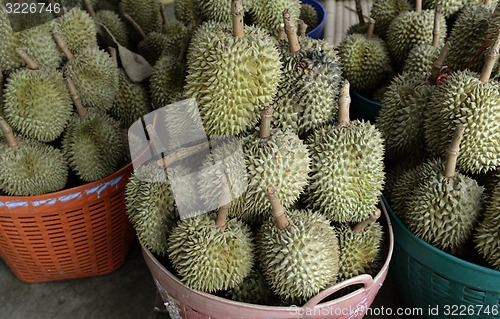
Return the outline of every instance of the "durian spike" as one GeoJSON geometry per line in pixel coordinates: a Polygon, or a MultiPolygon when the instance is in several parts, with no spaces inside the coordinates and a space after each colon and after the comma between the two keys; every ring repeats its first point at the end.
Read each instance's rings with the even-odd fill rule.
{"type": "Polygon", "coordinates": [[[54,30],[52,34],[53,34],[53,38],[55,39],[57,45],[61,51],[65,56],[68,61],[70,61],[74,59],[74,55],[72,53],[69,49],[66,43],[62,37],[59,31],[55,30],[54,30]]]}
{"type": "Polygon", "coordinates": [[[17,146],[17,142],[14,136],[13,131],[10,125],[6,122],[4,118],[0,117],[0,128],[4,135],[6,139],[7,143],[9,147],[13,147],[17,146]]]}
{"type": "Polygon", "coordinates": [[[415,5],[415,12],[420,13],[422,10],[422,0],[416,0],[415,5]]]}
{"type": "Polygon", "coordinates": [[[338,123],[337,125],[340,127],[349,127],[350,125],[350,120],[349,109],[351,101],[350,94],[349,95],[350,86],[349,82],[347,80],[343,80],[342,83],[339,96],[339,100],[338,123]]]}
{"type": "Polygon", "coordinates": [[[376,208],[376,209],[372,215],[371,215],[366,219],[358,223],[352,227],[352,231],[356,233],[362,233],[366,227],[367,227],[372,223],[378,219],[381,215],[381,210],[378,208],[376,208]]]}
{"type": "Polygon", "coordinates": [[[305,37],[306,35],[307,28],[308,26],[304,21],[299,19],[298,21],[299,29],[299,34],[301,37],[305,37]]]}
{"type": "Polygon", "coordinates": [[[83,0],[84,5],[86,9],[90,16],[94,18],[96,14],[92,4],[90,0],[83,0]]]}
{"type": "Polygon", "coordinates": [[[440,24],[439,22],[441,18],[441,7],[439,4],[435,9],[434,24],[433,31],[433,35],[432,46],[436,48],[438,48],[440,44],[440,34],[441,36],[440,24]]]}
{"type": "Polygon", "coordinates": [[[265,107],[262,113],[259,132],[259,137],[262,138],[267,138],[271,136],[271,126],[273,115],[273,108],[272,106],[269,106],[265,107]]]}
{"type": "Polygon", "coordinates": [[[216,221],[216,225],[219,227],[224,227],[226,224],[229,208],[230,210],[231,202],[231,195],[229,182],[226,174],[225,176],[222,176],[221,187],[222,195],[220,201],[220,206],[218,212],[216,221]]]}
{"type": "Polygon", "coordinates": [[[432,85],[435,85],[447,56],[450,50],[451,46],[449,41],[448,40],[442,48],[438,57],[434,63],[431,72],[431,74],[428,79],[428,83],[432,85]]]}
{"type": "Polygon", "coordinates": [[[283,11],[284,26],[285,32],[287,36],[289,44],[289,50],[291,53],[295,53],[299,51],[300,50],[300,46],[299,41],[297,34],[297,28],[295,24],[292,20],[291,16],[288,10],[283,11]]]}
{"type": "Polygon", "coordinates": [[[456,173],[455,168],[456,170],[457,157],[458,159],[460,148],[460,143],[462,139],[465,129],[463,124],[458,124],[455,130],[453,138],[449,146],[446,151],[446,161],[444,175],[445,177],[450,178],[454,177],[456,173]]]}
{"type": "Polygon", "coordinates": [[[272,207],[272,214],[275,220],[278,229],[282,230],[286,229],[289,225],[289,222],[285,214],[285,209],[278,198],[276,192],[277,192],[275,187],[274,186],[270,186],[267,188],[267,192],[268,198],[272,207]]]}
{"type": "Polygon", "coordinates": [[[39,69],[39,67],[37,63],[29,56],[23,48],[17,48],[16,51],[17,55],[23,60],[30,69],[35,70],[39,69]]]}
{"type": "Polygon", "coordinates": [[[365,21],[362,8],[361,1],[362,0],[355,0],[356,11],[355,9],[357,16],[358,14],[359,25],[363,26],[365,25],[365,21]]]}
{"type": "Polygon", "coordinates": [[[87,111],[83,105],[80,98],[79,93],[73,81],[70,77],[66,77],[66,80],[69,92],[72,100],[74,104],[77,111],[78,115],[82,118],[87,115],[87,111]]]}
{"type": "Polygon", "coordinates": [[[287,39],[287,36],[286,36],[284,24],[280,24],[278,32],[277,39],[279,41],[283,41],[287,39]]]}
{"type": "Polygon", "coordinates": [[[233,27],[233,35],[240,38],[244,38],[245,35],[244,30],[244,21],[243,23],[244,8],[242,3],[241,0],[232,0],[232,11],[233,19],[232,17],[233,27]]]}
{"type": "Polygon", "coordinates": [[[486,60],[484,65],[480,76],[480,80],[484,83],[488,82],[492,73],[494,66],[497,61],[499,56],[500,44],[500,30],[498,30],[496,36],[492,39],[494,39],[494,43],[486,54],[486,60]]]}
{"type": "Polygon", "coordinates": [[[112,59],[115,66],[116,67],[118,68],[119,67],[118,62],[117,52],[116,48],[109,46],[108,49],[109,54],[112,59]]]}
{"type": "Polygon", "coordinates": [[[370,17],[368,23],[367,36],[366,34],[367,39],[372,39],[374,35],[375,20],[374,19],[370,17]]]}
{"type": "Polygon", "coordinates": [[[5,81],[3,73],[3,70],[0,66],[0,100],[2,99],[3,95],[3,91],[4,81],[5,81]]]}
{"type": "Polygon", "coordinates": [[[169,23],[169,19],[166,14],[164,8],[164,7],[162,3],[159,3],[159,8],[162,20],[162,24],[165,26],[166,25],[169,23]]]}
{"type": "Polygon", "coordinates": [[[142,39],[146,39],[147,37],[146,33],[144,31],[140,25],[128,14],[126,13],[122,13],[122,15],[132,26],[136,32],[140,35],[142,39]]]}

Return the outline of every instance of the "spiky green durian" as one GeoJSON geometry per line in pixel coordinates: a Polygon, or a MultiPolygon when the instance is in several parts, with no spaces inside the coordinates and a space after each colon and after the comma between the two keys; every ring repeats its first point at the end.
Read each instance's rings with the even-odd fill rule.
{"type": "Polygon", "coordinates": [[[162,33],[166,36],[162,53],[164,56],[165,54],[172,55],[178,57],[182,54],[184,54],[189,44],[190,38],[192,31],[193,26],[187,27],[181,22],[177,20],[173,20],[163,25],[162,33]]]}
{"type": "Polygon", "coordinates": [[[147,35],[147,37],[138,44],[137,48],[137,52],[142,56],[153,66],[161,56],[165,47],[168,37],[164,34],[160,32],[152,32],[147,35]]]}
{"type": "MultiPolygon", "coordinates": [[[[201,14],[205,20],[217,22],[227,23],[231,23],[232,19],[231,2],[230,0],[206,0],[202,1],[198,1],[197,6],[199,9],[201,14]]],[[[242,3],[244,7],[244,11],[247,12],[251,7],[251,3],[256,0],[243,0],[242,3]]]]}
{"type": "Polygon", "coordinates": [[[97,48],[97,44],[96,27],[94,21],[87,12],[75,7],[58,19],[55,27],[60,33],[70,51],[74,54],[79,54],[84,50],[89,47],[97,48]]]}
{"type": "Polygon", "coordinates": [[[71,169],[85,182],[92,182],[104,178],[110,174],[114,173],[124,154],[125,149],[122,136],[123,132],[117,122],[97,109],[88,108],[86,116],[81,117],[75,114],[62,137],[62,149],[71,169]]]}
{"type": "Polygon", "coordinates": [[[400,13],[412,10],[410,3],[406,0],[375,0],[373,3],[370,15],[376,22],[375,29],[375,33],[385,40],[387,36],[387,32],[391,23],[400,13]]]}
{"type": "Polygon", "coordinates": [[[33,70],[27,69],[20,69],[10,75],[5,90],[5,112],[7,119],[14,129],[22,134],[43,142],[49,142],[58,138],[65,128],[72,114],[72,102],[61,72],[56,70],[50,69],[33,70]]]}
{"type": "Polygon", "coordinates": [[[69,77],[73,80],[78,91],[82,102],[85,107],[93,107],[105,111],[109,110],[112,106],[119,87],[119,70],[112,59],[107,52],[94,47],[87,47],[80,52],[75,58],[67,63],[64,69],[65,76],[69,77]]]}
{"type": "Polygon", "coordinates": [[[185,67],[176,57],[169,55],[162,55],[153,68],[153,72],[150,78],[150,90],[153,103],[155,108],[161,108],[175,101],[182,93],[185,82],[185,67]]]}
{"type": "Polygon", "coordinates": [[[429,99],[424,123],[425,137],[429,149],[437,154],[441,154],[451,139],[454,127],[458,123],[463,123],[465,127],[465,134],[461,146],[461,155],[458,161],[458,167],[464,171],[476,173],[485,172],[494,169],[500,165],[500,145],[498,141],[500,137],[500,97],[497,83],[493,81],[482,83],[477,74],[466,71],[458,71],[451,74],[443,84],[436,87],[429,99]]]}
{"type": "Polygon", "coordinates": [[[383,228],[378,222],[374,222],[362,229],[358,230],[347,225],[340,225],[335,229],[338,235],[340,263],[338,281],[346,280],[358,275],[367,273],[373,265],[380,253],[380,245],[382,241],[383,233],[383,228]]]}
{"type": "Polygon", "coordinates": [[[7,72],[11,72],[15,69],[20,67],[20,62],[17,55],[15,51],[19,46],[18,40],[13,31],[6,8],[5,8],[3,1],[0,5],[0,39],[2,39],[0,42],[0,67],[3,71],[7,72]]]}
{"type": "Polygon", "coordinates": [[[320,126],[329,123],[335,118],[338,107],[337,98],[341,76],[341,69],[339,56],[332,45],[323,40],[318,40],[306,37],[299,37],[300,50],[294,53],[290,52],[287,42],[279,46],[282,53],[283,75],[274,105],[276,111],[273,121],[273,125],[284,129],[291,129],[301,134],[305,134],[320,126]]]}
{"type": "Polygon", "coordinates": [[[498,213],[500,209],[500,184],[497,184],[486,209],[484,216],[484,218],[478,226],[474,235],[474,241],[476,245],[476,248],[480,255],[495,269],[500,270],[500,214],[498,213]]]}
{"type": "Polygon", "coordinates": [[[273,300],[273,295],[271,289],[267,283],[265,278],[258,268],[254,268],[248,277],[246,277],[243,283],[229,290],[224,293],[225,298],[240,302],[262,305],[271,305],[273,300]]]}
{"type": "Polygon", "coordinates": [[[121,124],[124,128],[128,128],[137,120],[146,114],[150,112],[151,108],[150,106],[149,95],[145,87],[139,83],[132,82],[124,70],[120,69],[119,78],[119,89],[116,95],[113,105],[108,112],[113,118],[121,122],[121,124]]]}
{"type": "Polygon", "coordinates": [[[443,14],[445,17],[449,17],[454,14],[458,12],[462,9],[467,5],[476,2],[476,0],[423,0],[423,8],[426,9],[432,9],[432,10],[436,8],[436,6],[440,6],[443,14]]]}
{"type": "Polygon", "coordinates": [[[139,24],[146,34],[153,32],[161,31],[161,26],[162,20],[160,12],[160,2],[156,0],[144,0],[140,1],[132,0],[121,0],[119,5],[120,11],[127,14],[131,16],[133,20],[139,24]]]}
{"type": "Polygon", "coordinates": [[[245,34],[243,38],[233,36],[230,26],[218,23],[208,22],[199,27],[192,39],[188,54],[188,73],[184,90],[186,96],[196,98],[205,128],[208,135],[236,135],[252,127],[258,122],[259,114],[264,107],[271,104],[276,94],[281,73],[280,55],[274,45],[275,41],[262,28],[251,26],[244,26],[245,34]]]}
{"type": "Polygon", "coordinates": [[[177,19],[187,25],[193,23],[197,23],[195,24],[201,23],[202,19],[201,13],[199,7],[198,0],[174,0],[174,12],[177,19]]]}
{"type": "Polygon", "coordinates": [[[403,72],[413,72],[417,73],[428,72],[432,69],[433,64],[437,59],[440,53],[440,48],[427,44],[422,44],[418,45],[415,45],[410,51],[404,65],[403,72]]]}
{"type": "Polygon", "coordinates": [[[352,25],[347,29],[346,34],[346,35],[357,34],[366,34],[366,33],[368,30],[368,26],[366,23],[362,25],[358,23],[353,25],[352,25]]]}
{"type": "Polygon", "coordinates": [[[283,12],[287,9],[291,17],[292,21],[296,21],[300,17],[301,4],[300,0],[279,0],[275,1],[261,0],[253,0],[251,11],[252,16],[256,25],[267,30],[272,34],[274,34],[278,31],[279,27],[283,22],[283,12]]]}
{"type": "Polygon", "coordinates": [[[127,47],[129,43],[127,29],[127,27],[125,23],[116,12],[109,10],[99,10],[94,17],[95,21],[105,26],[115,38],[117,42],[123,46],[127,47]]]}
{"type": "MultiPolygon", "coordinates": [[[[40,195],[61,190],[65,187],[67,181],[68,173],[67,163],[60,151],[54,147],[35,141],[19,140],[15,146],[9,146],[6,144],[0,144],[0,189],[10,196],[29,196],[40,195]]],[[[3,126],[4,120],[0,118],[1,125],[3,126]]]]}
{"type": "MultiPolygon", "coordinates": [[[[410,51],[415,45],[432,43],[433,37],[433,33],[434,11],[430,10],[424,10],[420,12],[413,11],[403,12],[393,20],[389,27],[387,35],[387,43],[389,51],[393,60],[398,66],[402,67],[407,56],[410,51]]],[[[442,15],[439,21],[441,28],[440,43],[444,43],[446,35],[446,23],[445,19],[442,15]]]]}
{"type": "Polygon", "coordinates": [[[53,23],[42,25],[16,33],[18,39],[19,47],[23,48],[28,55],[37,63],[39,67],[58,68],[63,60],[63,56],[56,44],[53,37],[52,32],[53,23]]]}
{"type": "Polygon", "coordinates": [[[134,228],[140,242],[146,247],[154,253],[166,256],[168,246],[167,241],[169,234],[176,224],[176,211],[174,197],[171,190],[166,171],[154,162],[152,162],[138,168],[131,176],[126,186],[125,197],[126,195],[126,213],[134,228]]]}
{"type": "Polygon", "coordinates": [[[168,256],[183,282],[191,288],[210,293],[220,290],[226,290],[240,285],[251,272],[253,265],[253,244],[250,229],[237,219],[230,219],[220,226],[208,214],[183,220],[172,232],[168,240],[168,256]]]}
{"type": "Polygon", "coordinates": [[[339,247],[337,235],[327,218],[318,213],[307,210],[292,210],[276,209],[273,202],[273,215],[286,213],[284,223],[267,219],[257,232],[258,252],[261,266],[269,284],[275,294],[282,298],[298,302],[302,302],[311,298],[336,281],[339,269],[339,247]]]}
{"type": "Polygon", "coordinates": [[[393,162],[398,162],[405,158],[412,158],[416,156],[422,156],[424,151],[424,131],[423,127],[424,121],[424,110],[428,99],[434,88],[427,81],[426,73],[403,73],[393,79],[384,95],[382,102],[383,107],[380,111],[375,125],[380,131],[385,142],[386,157],[393,162]]]}
{"type": "Polygon", "coordinates": [[[302,3],[301,5],[299,18],[307,24],[307,32],[308,32],[312,30],[317,27],[320,21],[319,20],[318,14],[312,5],[302,3]]]}
{"type": "Polygon", "coordinates": [[[384,155],[384,143],[380,131],[368,122],[355,120],[349,121],[349,83],[344,83],[340,96],[339,123],[335,125],[325,126],[318,129],[308,138],[308,145],[311,152],[312,164],[311,180],[307,193],[307,201],[309,205],[329,218],[338,222],[358,222],[367,218],[373,211],[383,188],[385,178],[383,161],[384,155]]]}

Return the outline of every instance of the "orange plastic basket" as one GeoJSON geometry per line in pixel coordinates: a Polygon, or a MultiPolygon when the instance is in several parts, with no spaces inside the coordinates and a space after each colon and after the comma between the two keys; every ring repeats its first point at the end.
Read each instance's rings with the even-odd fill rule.
{"type": "Polygon", "coordinates": [[[125,211],[125,186],[132,171],[132,163],[102,180],[58,192],[38,196],[24,197],[0,196],[0,255],[13,272],[20,280],[31,283],[87,277],[111,273],[123,264],[128,254],[134,235],[133,229],[127,218],[125,211]]]}

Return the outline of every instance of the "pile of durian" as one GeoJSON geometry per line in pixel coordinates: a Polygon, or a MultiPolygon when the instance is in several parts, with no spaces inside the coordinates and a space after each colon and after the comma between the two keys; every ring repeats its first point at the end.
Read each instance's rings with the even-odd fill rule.
{"type": "Polygon", "coordinates": [[[500,228],[498,171],[500,167],[500,97],[498,77],[499,71],[498,57],[500,44],[500,7],[490,1],[437,1],[375,0],[368,20],[351,27],[351,32],[339,46],[343,76],[350,81],[355,90],[381,103],[382,107],[374,126],[381,132],[386,151],[387,183],[384,190],[393,208],[413,233],[434,246],[454,255],[478,264],[500,270],[500,228]],[[389,81],[387,85],[379,87],[383,80],[389,81]]]}
{"type": "Polygon", "coordinates": [[[153,73],[149,81],[154,108],[166,108],[165,127],[156,127],[156,138],[166,131],[168,136],[185,136],[201,127],[210,139],[211,150],[199,161],[191,160],[200,145],[182,145],[162,159],[156,158],[135,170],[126,187],[127,214],[141,243],[152,252],[189,287],[235,300],[262,305],[283,305],[302,304],[328,287],[359,274],[377,275],[384,260],[382,224],[378,220],[381,214],[378,205],[385,180],[384,165],[384,143],[380,131],[367,121],[351,120],[349,114],[350,98],[348,81],[343,81],[338,52],[327,42],[306,37],[306,16],[298,0],[192,1],[181,0],[174,2],[177,20],[166,20],[139,12],[157,12],[158,4],[147,1],[130,1],[130,8],[125,6],[129,1],[122,0],[121,5],[140,42],[136,49],[153,65],[153,73]],[[219,208],[199,214],[197,204],[185,198],[201,198],[206,206],[219,208]],[[190,208],[195,216],[181,218],[180,209],[190,208]],[[165,31],[175,24],[177,29],[172,34],[165,31]],[[163,38],[159,46],[155,39],[163,38]],[[232,155],[242,151],[242,157],[232,155]]]}

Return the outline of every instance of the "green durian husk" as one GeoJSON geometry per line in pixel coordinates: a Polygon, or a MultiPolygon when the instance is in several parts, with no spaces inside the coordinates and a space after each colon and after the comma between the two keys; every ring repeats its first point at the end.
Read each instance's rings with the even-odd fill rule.
{"type": "Polygon", "coordinates": [[[188,71],[184,93],[187,97],[194,97],[197,101],[207,135],[237,135],[257,124],[260,114],[264,107],[272,103],[277,92],[281,74],[280,54],[275,47],[275,41],[261,28],[247,25],[244,30],[246,36],[241,39],[232,35],[232,29],[230,25],[208,22],[198,28],[191,41],[189,49],[187,63],[188,71]]]}
{"type": "Polygon", "coordinates": [[[174,0],[174,11],[176,19],[182,22],[186,25],[193,23],[197,24],[202,22],[202,18],[198,0],[174,0]]]}
{"type": "Polygon", "coordinates": [[[2,1],[0,5],[0,68],[5,72],[11,72],[21,66],[19,58],[17,55],[15,50],[19,47],[19,43],[17,38],[12,28],[6,8],[2,1]]]}
{"type": "Polygon", "coordinates": [[[94,20],[89,15],[86,11],[80,9],[75,7],[56,20],[55,29],[59,31],[70,52],[76,55],[81,53],[89,47],[96,48],[98,47],[97,42],[97,32],[94,20]]]}
{"type": "Polygon", "coordinates": [[[405,64],[403,68],[403,72],[425,73],[430,74],[432,68],[440,53],[441,49],[440,47],[435,47],[431,45],[427,44],[421,44],[413,47],[410,51],[405,61],[405,64]]]}
{"type": "Polygon", "coordinates": [[[435,87],[427,83],[427,73],[407,72],[398,76],[393,79],[384,95],[382,102],[383,107],[380,111],[375,125],[380,131],[385,142],[386,158],[392,162],[399,162],[405,159],[417,157],[422,157],[424,150],[424,112],[428,99],[435,87]]]}
{"type": "Polygon", "coordinates": [[[366,23],[362,25],[359,23],[357,23],[352,25],[347,29],[346,33],[346,37],[348,35],[357,34],[361,34],[363,35],[367,33],[368,29],[368,24],[366,23]]]}
{"type": "Polygon", "coordinates": [[[280,128],[293,130],[301,134],[307,134],[316,128],[329,123],[335,118],[338,111],[337,99],[341,78],[341,69],[339,56],[332,45],[323,40],[318,40],[306,37],[299,38],[301,49],[296,53],[290,53],[287,43],[282,43],[280,47],[282,54],[283,74],[274,105],[273,125],[280,128]]]}
{"type": "Polygon", "coordinates": [[[340,127],[336,125],[322,127],[314,132],[308,139],[308,145],[311,153],[312,165],[311,181],[306,193],[307,194],[306,203],[335,222],[359,222],[369,217],[377,203],[383,187],[385,178],[383,158],[384,158],[384,143],[380,131],[368,122],[353,120],[348,127],[340,127]]]}
{"type": "Polygon", "coordinates": [[[14,147],[10,147],[5,144],[0,144],[0,189],[7,194],[11,196],[32,196],[45,194],[61,190],[65,187],[68,177],[68,168],[67,163],[61,152],[57,149],[49,145],[34,141],[22,140],[18,140],[18,145],[14,147]]]}
{"type": "Polygon", "coordinates": [[[383,234],[383,228],[378,222],[374,222],[359,233],[352,232],[350,225],[341,225],[336,228],[339,241],[339,249],[340,263],[338,279],[339,282],[346,280],[358,275],[368,273],[373,265],[377,261],[377,257],[380,253],[380,246],[382,242],[383,234]]]}
{"type": "Polygon", "coordinates": [[[474,236],[474,241],[476,249],[479,253],[488,263],[494,269],[500,270],[500,214],[498,213],[500,209],[500,184],[497,184],[489,201],[485,211],[483,220],[481,222],[477,227],[474,236]]]}
{"type": "Polygon", "coordinates": [[[288,10],[292,21],[296,21],[300,16],[301,4],[300,0],[279,0],[275,1],[261,0],[253,0],[253,4],[250,13],[252,16],[256,25],[265,29],[273,35],[278,31],[279,27],[283,22],[283,11],[288,10]]]}
{"type": "MultiPolygon", "coordinates": [[[[414,11],[405,12],[397,16],[390,25],[387,34],[387,45],[393,62],[401,68],[404,64],[405,60],[411,50],[415,45],[432,43],[433,37],[434,11],[430,10],[423,10],[418,13],[414,11]]],[[[447,32],[445,19],[442,15],[439,21],[441,28],[440,39],[440,43],[444,43],[447,32]]]]}
{"type": "Polygon", "coordinates": [[[185,82],[186,71],[185,66],[175,57],[168,54],[161,56],[153,68],[153,72],[150,78],[150,91],[154,106],[157,109],[176,101],[182,95],[185,82]]]}
{"type": "Polygon", "coordinates": [[[273,301],[275,297],[266,281],[265,277],[258,268],[254,268],[248,277],[239,285],[229,290],[224,293],[224,297],[231,300],[241,302],[260,305],[273,305],[273,301]]]}
{"type": "Polygon", "coordinates": [[[254,265],[253,254],[254,247],[250,230],[246,225],[236,219],[229,219],[223,228],[218,227],[209,215],[204,215],[183,220],[173,230],[168,240],[168,256],[183,283],[194,289],[209,293],[217,291],[230,289],[242,284],[245,279],[250,273],[254,265]]]}
{"type": "Polygon", "coordinates": [[[309,32],[318,26],[320,22],[319,19],[318,14],[312,5],[308,4],[303,4],[302,2],[300,9],[299,19],[301,19],[306,25],[307,23],[307,28],[306,32],[309,32]]]}
{"type": "Polygon", "coordinates": [[[404,215],[408,229],[416,235],[430,244],[442,250],[449,251],[460,248],[469,238],[472,234],[473,229],[481,213],[483,192],[484,188],[478,185],[476,181],[459,173],[451,178],[444,177],[442,171],[431,175],[428,179],[419,182],[408,195],[404,215]]]}
{"type": "Polygon", "coordinates": [[[79,93],[83,106],[96,108],[102,111],[108,111],[113,105],[114,100],[119,88],[119,70],[112,59],[107,52],[94,47],[88,47],[80,52],[74,59],[68,62],[64,68],[64,74],[72,79],[79,93]]]}
{"type": "Polygon", "coordinates": [[[78,176],[83,182],[91,182],[99,180],[108,176],[115,172],[124,155],[125,148],[122,136],[123,132],[120,127],[119,123],[97,109],[88,108],[86,116],[82,117],[75,114],[71,120],[62,138],[62,147],[63,153],[68,161],[70,167],[78,176]]]}
{"type": "Polygon", "coordinates": [[[286,210],[286,217],[289,222],[289,226],[282,230],[278,229],[273,220],[269,219],[261,226],[257,234],[259,260],[265,276],[274,293],[283,299],[296,303],[301,303],[311,298],[337,280],[339,268],[339,246],[337,234],[330,225],[330,221],[320,214],[307,210],[286,210]]]}
{"type": "Polygon", "coordinates": [[[109,10],[100,10],[96,12],[94,20],[99,23],[105,26],[110,32],[114,37],[117,42],[123,46],[128,47],[129,43],[127,27],[125,23],[117,13],[113,11],[109,10]]]}
{"type": "Polygon", "coordinates": [[[126,213],[136,232],[139,241],[147,248],[154,253],[166,256],[168,245],[167,241],[169,235],[175,226],[177,221],[175,203],[166,171],[153,162],[140,167],[132,174],[126,186],[125,197],[126,195],[126,213]]]}
{"type": "Polygon", "coordinates": [[[480,2],[480,0],[423,0],[422,5],[424,9],[429,9],[434,10],[437,6],[441,6],[441,13],[447,18],[458,12],[468,5],[474,3],[480,2]]]}
{"type": "Polygon", "coordinates": [[[151,105],[149,95],[145,87],[141,84],[132,82],[123,69],[120,69],[119,78],[119,88],[114,101],[113,105],[108,112],[113,118],[119,121],[124,128],[128,128],[137,120],[151,111],[151,105]]]}
{"type": "Polygon", "coordinates": [[[119,6],[121,12],[129,14],[136,23],[139,24],[145,33],[148,34],[152,32],[157,32],[161,31],[162,18],[160,12],[160,1],[154,0],[144,0],[140,1],[132,0],[121,0],[119,6]]]}
{"type": "MultiPolygon", "coordinates": [[[[50,22],[39,26],[16,33],[19,47],[24,49],[28,56],[34,60],[39,67],[45,67],[55,69],[59,67],[63,60],[63,56],[56,43],[51,32],[56,22],[50,22]]],[[[25,67],[26,63],[18,57],[21,65],[25,67]]]]}
{"type": "Polygon", "coordinates": [[[160,32],[152,32],[147,35],[147,37],[138,44],[137,48],[137,52],[142,56],[153,66],[161,56],[165,47],[168,37],[164,34],[160,32]]]}
{"type": "Polygon", "coordinates": [[[186,27],[181,21],[173,20],[163,25],[162,33],[166,36],[162,53],[162,55],[166,55],[166,54],[178,57],[180,56],[185,47],[189,45],[190,38],[193,31],[193,26],[186,27]]]}
{"type": "Polygon", "coordinates": [[[443,85],[437,86],[429,98],[424,122],[425,138],[429,149],[437,154],[442,154],[451,140],[455,126],[459,123],[463,123],[465,128],[464,136],[460,146],[460,155],[456,165],[465,172],[480,173],[496,169],[500,164],[500,116],[500,95],[497,82],[493,81],[486,83],[481,82],[478,75],[467,71],[457,71],[448,76],[443,85]]]}
{"type": "Polygon", "coordinates": [[[367,39],[365,35],[357,34],[353,34],[345,37],[339,45],[338,48],[342,69],[342,76],[350,82],[351,89],[362,94],[367,95],[373,92],[385,80],[390,62],[389,55],[384,42],[379,38],[367,39]]]}
{"type": "MultiPolygon", "coordinates": [[[[225,23],[231,23],[233,15],[232,14],[231,2],[224,0],[207,0],[201,1],[197,0],[197,6],[200,11],[201,15],[203,16],[204,20],[225,23]]],[[[242,3],[245,12],[248,12],[254,0],[243,0],[242,3]]]]}
{"type": "Polygon", "coordinates": [[[24,135],[43,142],[50,142],[55,140],[61,135],[70,119],[73,109],[72,102],[61,72],[53,69],[44,68],[39,70],[20,69],[9,76],[4,95],[5,101],[4,109],[7,120],[14,129],[24,135]]]}
{"type": "Polygon", "coordinates": [[[401,13],[413,10],[410,4],[407,0],[375,0],[373,3],[370,16],[376,21],[375,28],[375,33],[385,40],[387,39],[387,33],[391,22],[401,13]]]}

